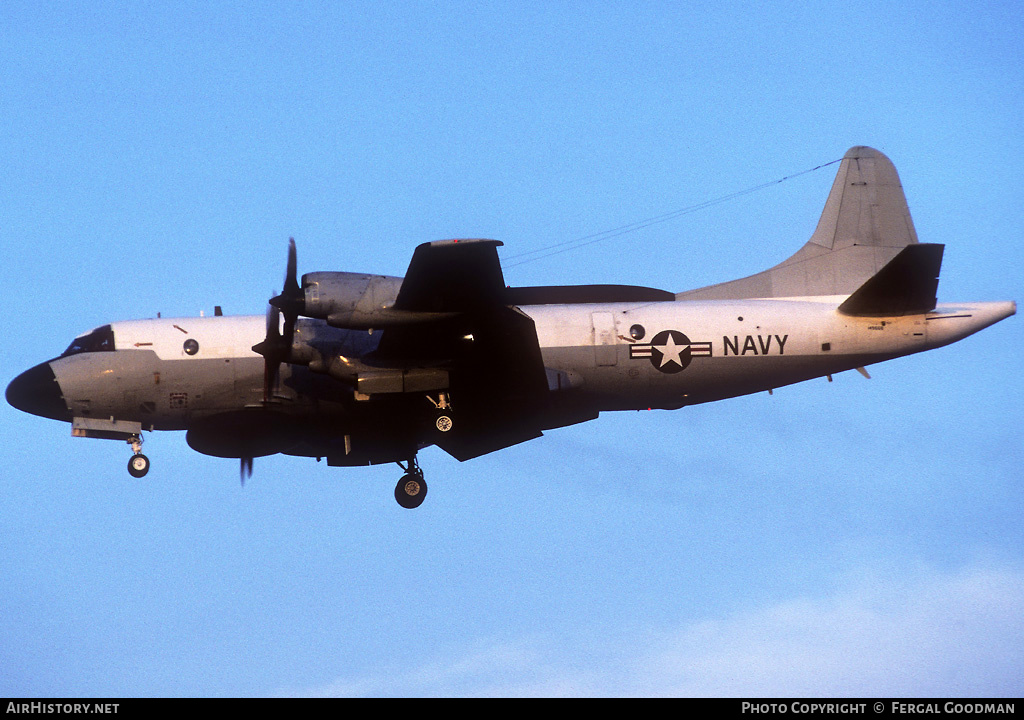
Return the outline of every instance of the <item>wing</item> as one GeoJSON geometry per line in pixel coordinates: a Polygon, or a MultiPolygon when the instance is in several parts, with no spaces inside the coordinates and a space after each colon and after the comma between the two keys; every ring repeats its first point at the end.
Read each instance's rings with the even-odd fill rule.
{"type": "Polygon", "coordinates": [[[503,298],[505,290],[503,277],[496,249],[503,244],[495,240],[476,239],[472,240],[446,240],[421,244],[416,249],[394,304],[396,310],[419,312],[462,312],[473,309],[480,303],[499,304],[503,298]]]}
{"type": "Polygon", "coordinates": [[[445,368],[449,373],[455,425],[435,443],[461,461],[540,436],[550,393],[533,320],[509,303],[497,251],[500,242],[492,240],[452,240],[422,244],[416,250],[393,307],[400,311],[444,314],[439,320],[386,328],[370,361],[388,366],[445,368]]]}

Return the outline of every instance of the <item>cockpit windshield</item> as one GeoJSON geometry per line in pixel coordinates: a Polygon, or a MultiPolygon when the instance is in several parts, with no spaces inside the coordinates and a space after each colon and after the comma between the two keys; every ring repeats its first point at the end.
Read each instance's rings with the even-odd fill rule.
{"type": "Polygon", "coordinates": [[[111,325],[106,325],[77,337],[61,355],[63,357],[81,353],[114,351],[115,347],[113,331],[111,325]]]}

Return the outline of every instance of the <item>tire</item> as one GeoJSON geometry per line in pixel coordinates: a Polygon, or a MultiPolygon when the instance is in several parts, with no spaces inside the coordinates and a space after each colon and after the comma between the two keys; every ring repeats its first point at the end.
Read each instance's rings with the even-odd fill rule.
{"type": "Polygon", "coordinates": [[[411,509],[419,507],[422,503],[427,493],[427,485],[422,476],[414,473],[410,473],[402,476],[395,488],[395,497],[397,502],[404,508],[411,509]]]}
{"type": "Polygon", "coordinates": [[[131,476],[135,478],[142,478],[147,474],[150,468],[150,461],[146,456],[140,453],[132,456],[128,464],[128,471],[131,476]]]}

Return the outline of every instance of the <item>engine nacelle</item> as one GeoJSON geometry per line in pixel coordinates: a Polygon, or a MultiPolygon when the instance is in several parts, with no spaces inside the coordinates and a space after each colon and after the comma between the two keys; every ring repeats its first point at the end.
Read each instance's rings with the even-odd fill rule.
{"type": "Polygon", "coordinates": [[[395,277],[345,272],[316,272],[303,275],[304,309],[300,314],[326,320],[329,325],[339,328],[364,330],[434,321],[455,315],[451,312],[434,312],[414,310],[398,310],[394,308],[403,279],[395,277]]]}
{"type": "Polygon", "coordinates": [[[302,314],[310,317],[324,319],[332,326],[342,328],[365,329],[382,327],[395,322],[389,309],[393,306],[402,283],[402,278],[346,272],[315,272],[303,275],[302,284],[305,296],[305,308],[302,314]]]}

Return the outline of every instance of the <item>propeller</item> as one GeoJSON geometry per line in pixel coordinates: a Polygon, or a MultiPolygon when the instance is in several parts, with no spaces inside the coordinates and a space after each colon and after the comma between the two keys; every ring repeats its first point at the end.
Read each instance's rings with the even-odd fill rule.
{"type": "Polygon", "coordinates": [[[253,457],[242,457],[240,460],[241,465],[240,470],[241,483],[244,488],[245,481],[251,477],[253,473],[253,464],[254,460],[253,457]]]}
{"type": "MultiPolygon", "coordinates": [[[[285,282],[282,293],[272,298],[267,311],[266,338],[260,343],[252,347],[253,351],[263,356],[265,360],[264,387],[264,402],[269,401],[272,390],[276,384],[281,363],[286,362],[290,356],[293,343],[297,318],[305,311],[305,295],[297,280],[297,270],[296,247],[294,239],[290,237],[285,282]],[[284,314],[284,328],[282,333],[280,329],[280,317],[284,314]]],[[[245,469],[245,464],[243,460],[243,474],[245,469]]]]}
{"type": "Polygon", "coordinates": [[[279,329],[280,321],[280,312],[275,306],[270,306],[267,311],[266,324],[266,336],[264,340],[256,345],[252,346],[252,350],[264,357],[264,401],[269,400],[271,391],[276,385],[280,364],[287,359],[291,344],[281,333],[279,329]]]}

